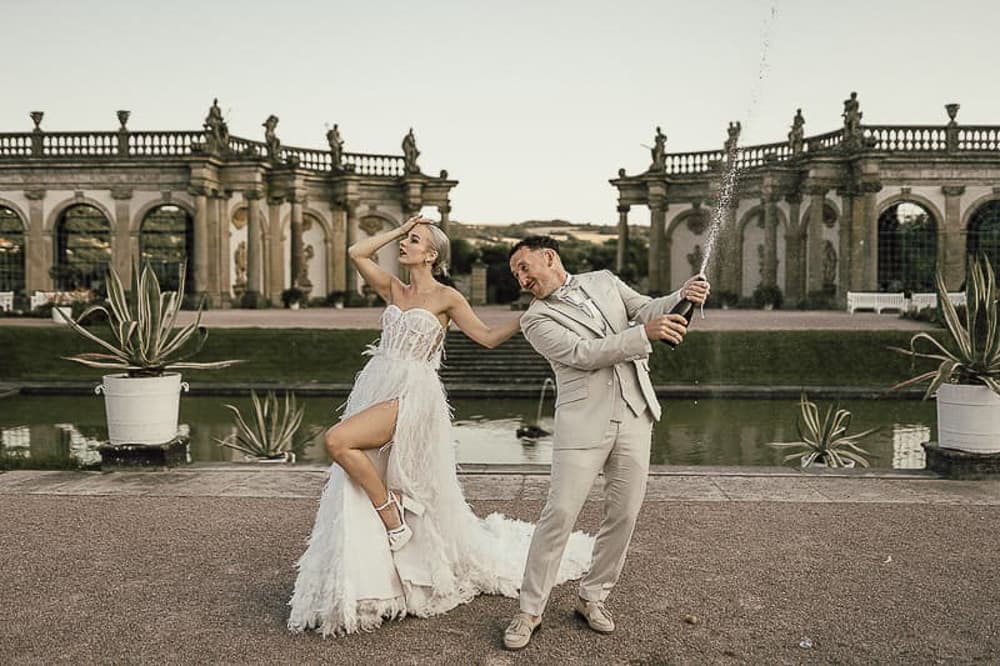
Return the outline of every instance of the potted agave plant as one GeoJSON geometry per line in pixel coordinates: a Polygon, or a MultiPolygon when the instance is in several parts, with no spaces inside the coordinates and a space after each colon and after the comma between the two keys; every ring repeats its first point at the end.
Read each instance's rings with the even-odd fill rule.
{"type": "Polygon", "coordinates": [[[133,272],[130,291],[126,292],[118,273],[109,267],[106,305],[90,306],[77,319],[67,318],[66,322],[73,330],[102,348],[103,352],[84,353],[63,358],[94,368],[113,369],[121,372],[103,375],[103,382],[95,391],[104,395],[110,445],[133,444],[158,445],[173,440],[177,433],[180,391],[188,387],[177,370],[225,368],[241,361],[237,360],[196,363],[187,360],[201,351],[209,331],[200,325],[202,312],[199,306],[195,321],[183,327],[174,327],[181,307],[184,288],[184,266],[181,270],[178,292],[162,292],[155,274],[147,264],[139,274],[138,266],[133,272]],[[111,341],[104,340],[82,326],[83,320],[96,311],[106,315],[111,334],[111,341]]]}
{"type": "Polygon", "coordinates": [[[948,340],[942,343],[925,331],[911,337],[909,348],[891,348],[912,357],[938,361],[937,367],[897,384],[894,389],[929,381],[924,400],[936,393],[938,424],[938,445],[942,448],[980,454],[1000,453],[1000,332],[998,328],[998,297],[995,275],[990,263],[983,257],[969,259],[966,284],[966,307],[964,321],[949,298],[941,272],[936,274],[936,290],[948,340]],[[927,345],[918,350],[920,344],[927,345]]]}
{"type": "MultiPolygon", "coordinates": [[[[229,437],[215,440],[220,445],[242,452],[246,460],[260,462],[295,462],[295,449],[302,445],[305,440],[296,442],[295,437],[301,425],[305,409],[297,407],[294,394],[286,393],[282,403],[272,390],[267,393],[264,400],[260,400],[255,392],[251,390],[252,412],[246,419],[238,408],[230,403],[224,406],[234,413],[234,431],[229,437]]],[[[305,439],[309,439],[316,434],[312,433],[305,439]]]]}
{"type": "Polygon", "coordinates": [[[851,419],[851,413],[847,410],[830,406],[821,420],[818,407],[803,394],[800,398],[800,413],[797,425],[800,440],[793,442],[770,442],[765,445],[777,448],[792,448],[799,449],[783,457],[783,462],[799,459],[802,467],[816,466],[852,468],[856,463],[868,468],[868,461],[864,456],[872,454],[858,446],[859,441],[878,430],[874,428],[851,435],[847,434],[851,419]]]}

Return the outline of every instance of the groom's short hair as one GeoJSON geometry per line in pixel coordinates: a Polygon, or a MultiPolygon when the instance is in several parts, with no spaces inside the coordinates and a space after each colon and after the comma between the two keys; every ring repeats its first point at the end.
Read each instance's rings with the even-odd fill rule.
{"type": "Polygon", "coordinates": [[[527,248],[531,250],[550,249],[554,251],[558,254],[559,250],[559,244],[557,240],[547,235],[532,235],[524,238],[517,242],[509,251],[508,260],[518,251],[523,248],[527,248]]]}

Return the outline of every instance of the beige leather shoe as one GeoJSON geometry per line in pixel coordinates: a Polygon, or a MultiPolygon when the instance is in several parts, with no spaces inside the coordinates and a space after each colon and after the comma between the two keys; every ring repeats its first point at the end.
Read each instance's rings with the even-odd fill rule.
{"type": "Polygon", "coordinates": [[[541,617],[535,618],[528,614],[520,611],[514,618],[505,631],[503,642],[505,647],[511,650],[518,650],[527,646],[531,639],[533,632],[541,625],[541,617]]]}
{"type": "Polygon", "coordinates": [[[591,629],[600,633],[612,633],[615,629],[615,625],[610,611],[605,607],[604,602],[594,602],[578,597],[576,608],[576,612],[582,616],[587,622],[591,629]]]}

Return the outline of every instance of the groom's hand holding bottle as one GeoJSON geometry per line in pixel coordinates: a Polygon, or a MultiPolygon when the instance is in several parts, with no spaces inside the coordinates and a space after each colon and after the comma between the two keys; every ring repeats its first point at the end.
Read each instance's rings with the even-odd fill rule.
{"type": "Polygon", "coordinates": [[[704,275],[696,275],[686,281],[680,291],[681,300],[669,313],[653,319],[645,324],[647,338],[651,340],[661,340],[673,347],[680,343],[685,335],[695,306],[704,304],[708,297],[710,290],[710,285],[704,275]]]}

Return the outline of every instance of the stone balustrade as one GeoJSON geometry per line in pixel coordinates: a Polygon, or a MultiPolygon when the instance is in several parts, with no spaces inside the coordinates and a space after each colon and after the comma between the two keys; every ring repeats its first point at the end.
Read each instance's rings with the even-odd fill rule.
{"type": "MultiPolygon", "coordinates": [[[[134,159],[195,156],[206,153],[206,134],[201,131],[169,131],[53,132],[38,130],[24,133],[0,133],[0,161],[18,161],[26,159],[94,159],[121,158],[134,159]]],[[[405,175],[404,156],[355,153],[343,153],[343,166],[359,175],[397,177],[405,175]]],[[[287,146],[280,149],[280,160],[302,169],[324,172],[333,170],[332,154],[328,151],[287,146]]],[[[268,159],[267,144],[238,137],[229,137],[227,156],[254,159],[268,159]]]]}

